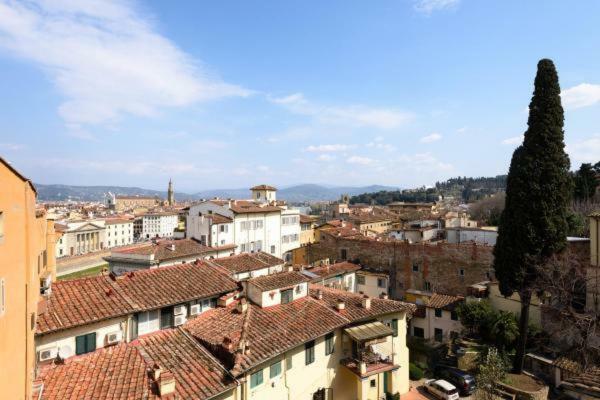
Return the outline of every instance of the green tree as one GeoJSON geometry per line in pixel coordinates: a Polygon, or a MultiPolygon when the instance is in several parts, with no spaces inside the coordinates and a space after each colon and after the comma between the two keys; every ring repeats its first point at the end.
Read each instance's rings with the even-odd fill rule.
{"type": "Polygon", "coordinates": [[[486,324],[489,337],[490,340],[496,343],[502,353],[513,348],[519,333],[518,325],[514,314],[504,311],[500,311],[498,312],[494,312],[490,315],[486,324]]]}
{"type": "Polygon", "coordinates": [[[530,302],[538,271],[552,255],[561,251],[566,247],[567,225],[567,208],[570,201],[571,189],[571,179],[569,173],[569,160],[564,150],[564,135],[563,128],[564,118],[557,72],[552,60],[544,59],[539,62],[534,85],[534,92],[529,108],[528,128],[524,135],[523,144],[517,148],[513,154],[507,179],[506,204],[500,220],[498,240],[494,250],[494,269],[503,295],[510,296],[517,291],[521,300],[521,309],[519,325],[519,336],[513,368],[516,373],[522,372],[527,338],[530,302]]]}
{"type": "Polygon", "coordinates": [[[507,366],[505,361],[500,352],[495,347],[491,347],[487,349],[487,351],[482,353],[480,357],[478,371],[476,378],[476,385],[475,398],[479,400],[497,400],[497,396],[498,382],[502,381],[506,376],[507,366]]]}
{"type": "Polygon", "coordinates": [[[461,304],[456,310],[462,325],[472,334],[482,334],[485,327],[484,325],[493,311],[488,301],[481,301],[479,302],[466,302],[461,304]]]}
{"type": "Polygon", "coordinates": [[[574,173],[574,191],[573,196],[575,200],[588,201],[594,196],[598,183],[596,176],[597,171],[595,171],[596,167],[600,166],[600,162],[593,166],[589,163],[582,163],[579,170],[574,173]]]}

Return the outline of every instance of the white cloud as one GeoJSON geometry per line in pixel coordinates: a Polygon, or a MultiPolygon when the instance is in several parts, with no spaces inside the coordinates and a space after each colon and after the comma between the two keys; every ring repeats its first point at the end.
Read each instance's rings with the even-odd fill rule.
{"type": "Polygon", "coordinates": [[[439,140],[442,139],[442,135],[438,133],[432,133],[432,134],[422,137],[420,140],[421,143],[431,143],[439,140]]]}
{"type": "Polygon", "coordinates": [[[571,160],[571,164],[574,169],[578,168],[580,163],[595,163],[600,161],[600,134],[597,134],[589,138],[581,140],[577,142],[571,143],[566,146],[566,151],[569,155],[571,160]]]}
{"type": "Polygon", "coordinates": [[[2,149],[10,151],[17,151],[23,149],[25,146],[21,144],[15,143],[0,143],[0,149],[2,149]]]}
{"type": "Polygon", "coordinates": [[[419,12],[428,15],[435,11],[447,9],[455,7],[460,3],[460,0],[416,0],[414,4],[414,9],[419,12]]]}
{"type": "Polygon", "coordinates": [[[457,133],[462,134],[466,133],[468,129],[467,125],[466,127],[465,125],[464,127],[462,127],[456,130],[457,133]]]}
{"type": "Polygon", "coordinates": [[[335,160],[336,158],[335,156],[328,154],[321,154],[316,158],[320,161],[322,161],[329,162],[335,160]]]}
{"type": "Polygon", "coordinates": [[[384,130],[397,128],[407,123],[413,119],[412,113],[390,108],[374,108],[361,105],[339,106],[324,106],[315,104],[307,100],[301,92],[280,98],[269,97],[269,101],[282,106],[294,113],[302,115],[310,116],[322,123],[329,124],[338,124],[356,127],[370,127],[384,130]]]}
{"type": "Polygon", "coordinates": [[[523,135],[520,135],[518,136],[507,138],[501,141],[502,144],[505,145],[520,145],[523,141],[523,135]]]}
{"type": "Polygon", "coordinates": [[[358,156],[351,156],[351,157],[347,159],[347,162],[351,164],[364,165],[368,165],[373,164],[374,160],[370,158],[358,156]]]}
{"type": "Polygon", "coordinates": [[[596,85],[587,83],[583,83],[573,87],[562,91],[561,96],[563,106],[567,109],[576,109],[591,106],[600,103],[600,85],[596,85]]]}
{"type": "Polygon", "coordinates": [[[305,151],[310,152],[333,152],[346,151],[356,146],[351,145],[339,144],[338,144],[325,144],[321,145],[311,145],[305,148],[305,151]]]}
{"type": "Polygon", "coordinates": [[[390,152],[395,150],[395,147],[391,144],[374,141],[375,142],[370,142],[366,145],[367,147],[376,149],[390,152]]]}
{"type": "Polygon", "coordinates": [[[155,115],[162,107],[177,107],[228,96],[247,96],[251,92],[240,87],[225,83],[153,29],[149,18],[143,18],[128,0],[88,0],[84,1],[70,0],[38,0],[29,2],[0,2],[0,46],[8,50],[18,57],[31,61],[43,68],[66,100],[59,106],[59,113],[68,124],[92,124],[109,122],[124,114],[143,116],[155,115]]]}
{"type": "Polygon", "coordinates": [[[412,170],[417,172],[438,171],[450,171],[454,169],[453,165],[439,160],[431,153],[427,152],[425,153],[417,153],[413,155],[402,155],[394,162],[403,167],[401,168],[412,170]]]}

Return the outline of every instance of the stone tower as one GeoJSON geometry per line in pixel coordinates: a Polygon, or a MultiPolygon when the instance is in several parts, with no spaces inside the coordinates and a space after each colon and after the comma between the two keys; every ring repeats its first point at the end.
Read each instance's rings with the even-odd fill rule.
{"type": "Polygon", "coordinates": [[[173,184],[171,178],[169,181],[168,187],[167,198],[167,202],[169,206],[173,206],[175,201],[174,202],[174,197],[173,184]]]}

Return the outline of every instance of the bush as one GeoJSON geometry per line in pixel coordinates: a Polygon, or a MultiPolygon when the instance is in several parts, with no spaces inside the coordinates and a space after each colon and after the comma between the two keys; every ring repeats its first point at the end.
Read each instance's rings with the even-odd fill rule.
{"type": "Polygon", "coordinates": [[[388,392],[386,392],[386,400],[400,400],[400,394],[398,392],[394,394],[392,394],[388,392]]]}
{"type": "Polygon", "coordinates": [[[411,380],[418,380],[422,379],[424,375],[423,370],[411,362],[409,365],[409,376],[411,380]]]}

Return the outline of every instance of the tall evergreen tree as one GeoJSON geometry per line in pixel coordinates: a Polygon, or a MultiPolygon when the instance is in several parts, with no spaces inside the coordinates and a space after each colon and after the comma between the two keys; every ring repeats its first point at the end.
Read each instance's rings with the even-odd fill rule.
{"type": "MultiPolygon", "coordinates": [[[[574,175],[574,199],[582,201],[588,201],[594,196],[598,182],[596,178],[596,172],[593,165],[589,163],[582,163],[578,171],[574,175]]],[[[599,165],[600,163],[596,164],[599,165]]]]}
{"type": "Polygon", "coordinates": [[[557,72],[552,60],[544,59],[539,61],[532,100],[529,106],[528,128],[524,135],[523,144],[517,148],[513,154],[507,180],[506,205],[500,219],[498,240],[494,250],[494,267],[502,295],[509,296],[516,292],[520,295],[521,305],[517,351],[513,368],[517,372],[522,372],[527,335],[531,297],[539,270],[551,256],[566,248],[567,222],[567,208],[570,201],[571,189],[571,179],[569,173],[569,159],[565,152],[563,125],[564,119],[557,72]]]}

